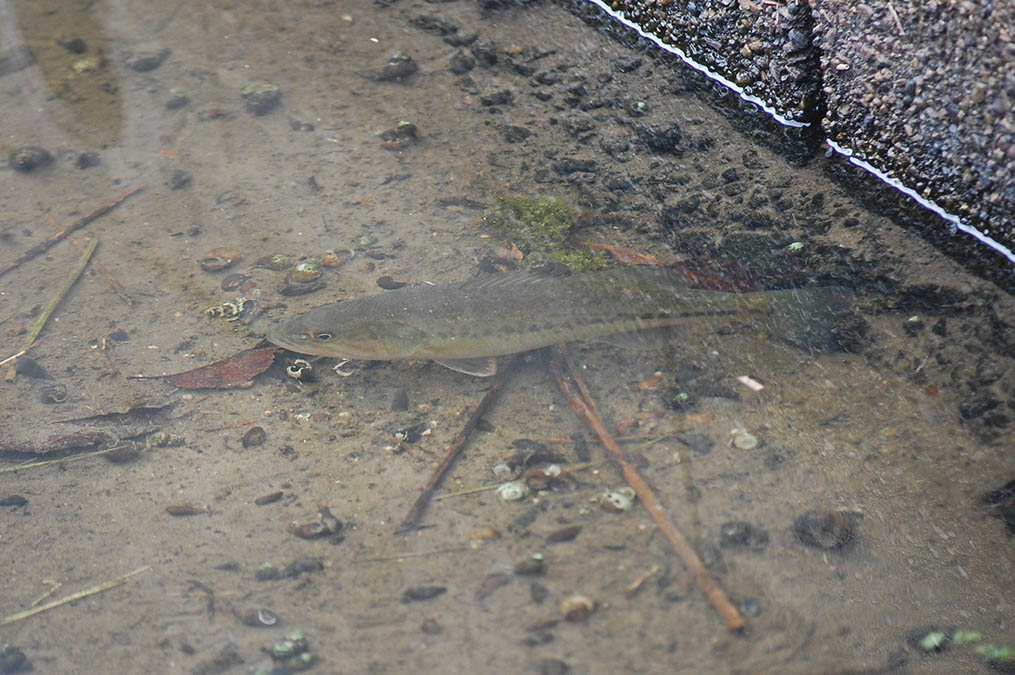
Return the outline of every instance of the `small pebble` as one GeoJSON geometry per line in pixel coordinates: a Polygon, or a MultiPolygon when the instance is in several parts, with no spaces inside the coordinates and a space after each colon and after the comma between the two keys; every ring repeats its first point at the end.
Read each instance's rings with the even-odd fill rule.
{"type": "Polygon", "coordinates": [[[177,190],[182,189],[190,185],[193,180],[192,174],[190,172],[180,169],[176,169],[171,173],[169,184],[172,190],[177,190]]]}
{"type": "Polygon", "coordinates": [[[826,550],[840,549],[852,543],[857,535],[856,529],[858,521],[862,518],[862,514],[843,511],[829,511],[814,509],[806,512],[795,519],[792,529],[797,539],[806,545],[826,550]]]}
{"type": "Polygon", "coordinates": [[[127,62],[128,67],[138,72],[148,72],[154,70],[160,66],[171,53],[171,49],[165,48],[158,51],[141,52],[130,58],[127,62]]]}
{"type": "Polygon", "coordinates": [[[258,506],[265,506],[277,502],[283,497],[284,493],[281,491],[278,491],[259,497],[254,500],[254,504],[258,506]]]}
{"type": "Polygon", "coordinates": [[[45,167],[53,161],[53,156],[44,148],[37,146],[27,146],[18,149],[11,153],[9,157],[9,165],[13,170],[25,173],[45,167]]]}
{"type": "Polygon", "coordinates": [[[276,85],[268,83],[259,82],[247,85],[240,94],[245,100],[247,110],[254,115],[261,116],[270,112],[278,106],[281,100],[281,89],[276,85]]]}
{"type": "Polygon", "coordinates": [[[750,523],[743,521],[730,521],[720,525],[720,546],[724,548],[743,548],[760,549],[765,547],[769,542],[769,536],[766,531],[756,528],[750,523]]]}
{"type": "Polygon", "coordinates": [[[67,386],[61,383],[45,383],[40,390],[40,399],[45,404],[56,404],[66,402],[68,395],[68,391],[67,386]]]}
{"type": "Polygon", "coordinates": [[[101,157],[97,152],[91,151],[79,153],[74,165],[79,169],[92,168],[101,165],[101,157]]]}
{"type": "Polygon", "coordinates": [[[435,585],[422,585],[408,588],[403,594],[402,599],[402,603],[416,602],[429,600],[438,597],[447,591],[446,587],[435,585]]]}
{"type": "Polygon", "coordinates": [[[572,541],[576,538],[582,529],[582,525],[572,525],[557,530],[549,534],[546,538],[547,543],[559,543],[572,541]]]}
{"type": "Polygon", "coordinates": [[[261,426],[253,426],[242,435],[241,440],[242,446],[246,449],[263,445],[266,440],[266,432],[261,426]]]}

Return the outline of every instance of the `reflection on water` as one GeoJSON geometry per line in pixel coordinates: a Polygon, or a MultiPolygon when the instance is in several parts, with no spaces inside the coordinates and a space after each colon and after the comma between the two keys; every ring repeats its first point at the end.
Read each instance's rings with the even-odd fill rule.
{"type": "MultiPolygon", "coordinates": [[[[0,627],[39,671],[91,669],[213,673],[272,662],[330,672],[485,671],[494,656],[516,671],[555,672],[820,672],[902,667],[921,672],[982,671],[1012,643],[1012,518],[1013,304],[1008,294],[968,274],[882,217],[862,211],[815,167],[792,168],[770,149],[743,141],[698,93],[697,77],[598,35],[555,6],[486,10],[464,3],[403,3],[384,7],[368,3],[3,5],[2,105],[5,154],[42,147],[53,160],[3,170],[2,267],[137,185],[144,188],[70,236],[80,246],[100,240],[88,270],[56,310],[6,389],[0,439],[5,469],[89,449],[105,455],[0,473],[7,575],[0,615],[8,616],[151,566],[122,585],[0,627]],[[583,241],[684,266],[699,289],[749,281],[759,290],[843,285],[853,290],[864,327],[845,351],[815,353],[784,344],[770,326],[709,322],[663,349],[628,350],[587,342],[571,346],[607,423],[748,624],[744,634],[730,633],[642,507],[606,510],[624,480],[560,396],[539,355],[524,357],[411,536],[393,532],[487,387],[487,381],[414,361],[347,363],[282,354],[247,387],[191,390],[129,376],[184,372],[255,346],[271,325],[318,305],[393,291],[403,284],[459,281],[552,258],[526,235],[512,236],[486,222],[501,197],[542,197],[575,208],[557,248],[586,252],[583,241]],[[524,498],[507,502],[490,488],[529,473],[524,498]],[[580,621],[563,621],[564,603],[595,609],[580,621]]],[[[14,354],[81,254],[65,241],[0,277],[1,358],[14,354]]],[[[486,329],[505,319],[497,305],[473,322],[486,329]]],[[[551,300],[538,299],[532,313],[557,317],[551,300]]],[[[259,370],[213,373],[237,382],[259,370]]]]}

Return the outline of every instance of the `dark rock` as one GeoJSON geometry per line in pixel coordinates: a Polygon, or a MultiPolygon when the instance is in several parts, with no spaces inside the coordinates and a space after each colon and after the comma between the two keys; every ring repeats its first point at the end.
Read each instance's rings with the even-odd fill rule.
{"type": "Polygon", "coordinates": [[[449,64],[449,68],[454,74],[463,75],[469,72],[475,67],[476,63],[475,59],[461,51],[457,51],[451,58],[449,64]]]}
{"type": "MultiPolygon", "coordinates": [[[[15,507],[20,507],[28,504],[28,499],[18,494],[14,494],[0,497],[0,506],[15,507]]],[[[1,669],[0,672],[6,672],[1,669]]]]}
{"type": "Polygon", "coordinates": [[[721,548],[740,548],[758,550],[763,549],[769,542],[769,534],[765,530],[757,528],[745,521],[729,521],[721,525],[719,541],[721,548]]]}
{"type": "Polygon", "coordinates": [[[101,165],[101,158],[98,152],[91,151],[87,151],[79,154],[75,162],[75,166],[79,169],[92,168],[101,165]]]}
{"type": "Polygon", "coordinates": [[[172,190],[178,190],[188,187],[193,181],[193,177],[190,172],[180,169],[175,169],[171,174],[169,183],[172,190]]]}
{"type": "Polygon", "coordinates": [[[839,511],[830,511],[815,509],[806,512],[795,519],[793,524],[792,531],[799,541],[808,546],[826,550],[833,550],[842,549],[852,544],[857,536],[857,526],[863,515],[855,512],[839,511]]]}
{"type": "Polygon", "coordinates": [[[409,24],[421,30],[442,36],[446,36],[458,32],[459,26],[449,20],[439,17],[431,15],[420,15],[409,20],[409,24]]]}
{"type": "Polygon", "coordinates": [[[70,38],[57,39],[58,44],[69,52],[75,54],[84,54],[87,50],[87,46],[84,40],[79,37],[70,37],[70,38]]]}
{"type": "Polygon", "coordinates": [[[507,143],[516,143],[524,141],[529,138],[532,134],[530,130],[524,127],[513,125],[506,125],[501,128],[502,136],[507,143]]]}
{"type": "Polygon", "coordinates": [[[678,125],[673,124],[668,126],[658,127],[643,126],[637,130],[638,140],[651,151],[661,154],[672,154],[679,155],[683,153],[683,149],[680,145],[683,137],[682,133],[678,125]]]}
{"type": "Polygon", "coordinates": [[[16,171],[25,173],[42,168],[50,164],[53,160],[53,156],[44,148],[37,146],[28,146],[17,149],[9,155],[9,166],[16,171]]]}
{"type": "Polygon", "coordinates": [[[245,100],[247,110],[254,115],[261,116],[270,112],[278,106],[281,100],[281,89],[276,85],[268,83],[252,83],[243,89],[241,95],[245,100]]]}
{"type": "Polygon", "coordinates": [[[143,52],[135,55],[128,59],[127,64],[130,68],[138,72],[148,72],[154,70],[160,66],[171,53],[171,51],[168,47],[158,51],[143,52]]]}
{"type": "Polygon", "coordinates": [[[597,164],[595,160],[587,159],[581,159],[568,157],[558,161],[553,164],[553,168],[555,172],[561,175],[567,175],[578,172],[593,173],[597,172],[597,164]]]}
{"type": "Polygon", "coordinates": [[[514,101],[514,94],[509,90],[503,90],[481,97],[480,102],[485,106],[511,105],[514,101]]]}
{"type": "Polygon", "coordinates": [[[473,55],[480,66],[484,68],[490,68],[497,64],[499,56],[497,50],[496,45],[491,42],[485,41],[477,41],[472,45],[471,50],[473,55]]]}
{"type": "Polygon", "coordinates": [[[430,600],[439,596],[446,592],[446,587],[437,585],[421,585],[408,588],[403,594],[401,602],[406,603],[430,600]]]}

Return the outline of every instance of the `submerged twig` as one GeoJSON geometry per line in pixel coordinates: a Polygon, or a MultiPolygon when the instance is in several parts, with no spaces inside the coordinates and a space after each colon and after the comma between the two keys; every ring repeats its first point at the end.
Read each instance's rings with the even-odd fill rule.
{"type": "MultiPolygon", "coordinates": [[[[134,301],[127,291],[126,287],[113,276],[111,272],[97,261],[93,261],[93,267],[98,274],[104,278],[123,301],[129,305],[133,305],[134,301]]],[[[67,239],[70,244],[80,252],[84,252],[85,246],[72,237],[68,235],[67,239]]],[[[63,233],[64,229],[60,224],[51,214],[47,213],[46,218],[63,233]]]]}
{"type": "Polygon", "coordinates": [[[111,210],[128,198],[142,189],[145,184],[141,184],[97,208],[92,212],[76,221],[65,229],[55,234],[27,251],[9,265],[0,269],[0,277],[47,251],[54,245],[71,234],[82,228],[111,210]]]}
{"type": "Polygon", "coordinates": [[[0,626],[8,625],[71,602],[112,589],[125,583],[132,577],[152,569],[146,565],[115,579],[67,596],[55,601],[10,615],[0,621],[0,626]]]}
{"type": "Polygon", "coordinates": [[[423,512],[429,504],[445,475],[467,443],[473,431],[482,417],[489,409],[504,386],[505,380],[504,372],[510,369],[510,363],[507,368],[499,369],[484,397],[472,412],[464,427],[448,446],[444,457],[396,531],[396,534],[406,534],[416,528],[423,512]]]}
{"type": "Polygon", "coordinates": [[[605,426],[592,396],[576,368],[568,356],[564,345],[558,345],[550,366],[559,386],[573,408],[597,434],[603,444],[617,462],[629,486],[634,489],[638,497],[645,506],[656,525],[662,532],[718,612],[726,621],[729,628],[736,631],[744,628],[745,623],[740,613],[711,575],[693,548],[671,520],[665,508],[651,488],[634,466],[627,461],[623,452],[605,426]],[[562,364],[566,364],[572,380],[581,394],[576,393],[565,375],[562,364]]]}
{"type": "MultiPolygon", "coordinates": [[[[23,350],[27,351],[32,346],[44,327],[51,315],[76,282],[87,265],[98,244],[98,238],[93,238],[88,244],[77,265],[40,315],[23,344],[23,350]]],[[[11,365],[6,376],[7,382],[14,382],[16,378],[16,365],[11,365]]]]}
{"type": "Polygon", "coordinates": [[[119,450],[123,450],[126,446],[122,444],[117,444],[115,446],[96,451],[76,454],[55,459],[20,464],[13,466],[0,468],[0,474],[9,473],[31,468],[37,468],[49,465],[80,460],[95,456],[104,455],[119,450]]]}

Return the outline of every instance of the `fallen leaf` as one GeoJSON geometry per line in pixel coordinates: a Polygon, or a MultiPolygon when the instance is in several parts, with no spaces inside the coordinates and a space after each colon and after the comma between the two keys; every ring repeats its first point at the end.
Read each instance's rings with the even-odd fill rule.
{"type": "Polygon", "coordinates": [[[163,376],[166,381],[182,389],[229,388],[248,382],[254,377],[268,369],[273,363],[277,347],[256,347],[238,353],[215,363],[185,372],[163,376]]]}
{"type": "Polygon", "coordinates": [[[626,264],[635,265],[655,266],[659,265],[658,259],[653,255],[639,252],[629,248],[614,245],[585,242],[584,246],[594,251],[606,251],[617,260],[626,264]]]}

